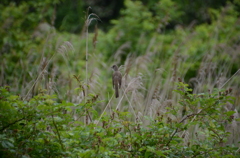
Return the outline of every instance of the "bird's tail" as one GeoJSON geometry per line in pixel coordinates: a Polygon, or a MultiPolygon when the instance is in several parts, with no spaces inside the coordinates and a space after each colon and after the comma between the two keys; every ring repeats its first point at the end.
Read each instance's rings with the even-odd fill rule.
{"type": "Polygon", "coordinates": [[[117,99],[119,96],[118,88],[118,84],[115,84],[114,88],[115,86],[115,95],[117,99]]]}

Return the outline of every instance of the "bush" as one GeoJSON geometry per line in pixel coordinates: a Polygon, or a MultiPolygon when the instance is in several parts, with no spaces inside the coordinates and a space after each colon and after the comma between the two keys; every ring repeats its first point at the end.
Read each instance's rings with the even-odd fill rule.
{"type": "Polygon", "coordinates": [[[162,115],[160,111],[156,111],[155,117],[136,117],[134,121],[129,112],[122,112],[115,110],[110,114],[104,114],[99,116],[97,111],[93,110],[98,103],[97,96],[93,96],[86,104],[76,104],[64,102],[60,103],[56,102],[53,96],[49,96],[42,93],[27,101],[23,101],[17,96],[11,94],[8,87],[1,87],[0,113],[1,119],[0,125],[1,153],[3,157],[84,157],[123,157],[127,155],[131,157],[204,157],[228,157],[240,155],[232,144],[227,144],[227,138],[230,133],[225,130],[226,125],[236,120],[233,116],[236,111],[225,111],[223,110],[228,102],[232,102],[234,98],[230,97],[231,90],[215,90],[213,93],[191,94],[191,89],[188,89],[186,84],[179,82],[176,92],[180,95],[179,104],[166,107],[167,112],[162,115]]]}

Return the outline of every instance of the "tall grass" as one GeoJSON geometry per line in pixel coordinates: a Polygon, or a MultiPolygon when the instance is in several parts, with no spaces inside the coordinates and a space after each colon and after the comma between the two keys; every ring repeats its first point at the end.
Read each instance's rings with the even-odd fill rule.
{"type": "MultiPolygon", "coordinates": [[[[93,51],[95,47],[89,45],[90,38],[95,36],[89,32],[88,28],[93,20],[100,20],[98,16],[92,13],[87,16],[85,27],[85,39],[79,37],[74,35],[66,35],[68,39],[63,41],[64,35],[49,34],[46,38],[45,44],[42,45],[42,49],[36,56],[33,52],[29,52],[27,59],[20,59],[16,64],[23,70],[20,72],[13,72],[11,76],[6,76],[5,71],[9,71],[8,65],[8,61],[4,61],[1,65],[1,85],[9,85],[15,92],[19,92],[24,100],[38,93],[45,93],[57,95],[59,100],[63,100],[78,103],[87,102],[87,96],[98,95],[99,100],[104,100],[104,102],[99,103],[94,108],[98,110],[100,118],[104,115],[110,115],[112,110],[129,111],[132,115],[132,120],[140,119],[146,126],[149,122],[143,118],[147,116],[154,118],[161,114],[168,121],[181,121],[184,117],[184,107],[178,109],[178,117],[167,112],[178,105],[179,97],[173,90],[177,88],[175,83],[179,80],[189,84],[195,94],[204,93],[210,93],[216,88],[233,89],[232,95],[236,97],[235,104],[230,104],[224,109],[236,111],[234,117],[239,118],[238,113],[240,109],[239,100],[239,88],[240,84],[238,79],[240,65],[236,58],[239,57],[239,46],[233,45],[223,49],[219,52],[221,45],[227,46],[229,41],[223,44],[219,40],[219,24],[214,28],[215,32],[211,35],[211,40],[215,42],[198,55],[198,48],[189,48],[198,41],[199,32],[193,31],[182,39],[178,38],[170,42],[162,40],[164,35],[149,37],[141,39],[146,43],[146,50],[139,56],[135,55],[134,52],[124,52],[124,48],[131,49],[131,42],[127,42],[119,47],[110,57],[111,61],[104,58],[104,52],[93,51]],[[114,91],[111,87],[111,72],[110,68],[113,63],[122,64],[120,70],[123,75],[123,83],[119,99],[113,98],[114,91]],[[121,57],[127,53],[125,62],[121,63],[121,57]],[[168,50],[163,47],[166,45],[170,46],[168,50]],[[237,66],[237,70],[233,73],[233,68],[237,66]],[[69,53],[74,50],[76,53],[69,53]],[[230,54],[229,56],[229,50],[232,50],[230,54]]],[[[233,131],[229,138],[229,142],[235,143],[240,137],[237,132],[240,128],[239,122],[226,125],[233,131]]],[[[192,137],[198,128],[197,127],[190,130],[182,132],[181,135],[185,135],[186,142],[192,137]]],[[[98,44],[109,47],[100,41],[98,44]]],[[[94,121],[98,124],[99,120],[89,120],[94,121]]],[[[104,32],[99,34],[104,37],[104,32]]],[[[104,38],[100,36],[100,40],[104,38]]],[[[136,47],[143,47],[139,45],[136,47]]]]}

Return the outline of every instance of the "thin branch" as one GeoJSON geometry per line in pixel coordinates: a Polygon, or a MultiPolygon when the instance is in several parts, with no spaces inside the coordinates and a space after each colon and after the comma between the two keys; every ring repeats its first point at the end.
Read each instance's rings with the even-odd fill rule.
{"type": "Polygon", "coordinates": [[[13,122],[1,128],[0,131],[2,131],[11,126],[17,123],[18,122],[19,122],[25,119],[30,116],[32,115],[29,115],[29,116],[21,118],[21,119],[16,120],[13,122]]]}
{"type": "MultiPolygon", "coordinates": [[[[192,122],[195,118],[195,117],[201,113],[202,112],[202,108],[200,111],[199,109],[199,112],[187,115],[186,117],[182,119],[179,123],[181,123],[187,119],[194,116],[194,118],[190,121],[192,122]]],[[[169,146],[170,143],[177,132],[178,132],[179,128],[175,128],[177,129],[174,131],[166,145],[167,146],[169,146]]]]}
{"type": "Polygon", "coordinates": [[[58,138],[60,144],[62,148],[62,150],[65,150],[62,142],[61,137],[56,124],[54,118],[52,114],[52,119],[54,127],[55,127],[58,138]]]}

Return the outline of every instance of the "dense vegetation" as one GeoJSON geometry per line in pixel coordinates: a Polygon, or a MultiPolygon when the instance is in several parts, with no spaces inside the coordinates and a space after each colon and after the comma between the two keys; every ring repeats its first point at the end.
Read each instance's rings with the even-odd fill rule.
{"type": "Polygon", "coordinates": [[[182,4],[178,1],[169,0],[137,1],[125,0],[119,18],[111,21],[111,27],[102,31],[101,26],[104,22],[100,14],[91,13],[95,10],[88,7],[85,12],[79,10],[87,4],[79,2],[78,13],[80,17],[79,26],[73,21],[72,26],[68,24],[70,17],[76,18],[76,14],[66,13],[65,21],[58,20],[65,11],[66,7],[60,5],[67,3],[59,1],[20,1],[16,3],[4,1],[0,4],[0,87],[0,156],[5,157],[240,157],[239,115],[240,107],[239,75],[240,59],[240,14],[238,1],[221,1],[204,4],[199,1],[194,4],[189,2],[182,4]],[[123,76],[123,82],[119,99],[115,99],[111,78],[111,67],[114,63],[119,65],[123,76]],[[191,14],[195,9],[204,11],[191,14]],[[77,32],[81,27],[81,31],[77,35],[70,32],[77,32]],[[189,12],[186,12],[186,6],[189,6],[189,12]]]}

